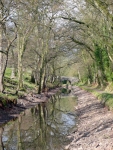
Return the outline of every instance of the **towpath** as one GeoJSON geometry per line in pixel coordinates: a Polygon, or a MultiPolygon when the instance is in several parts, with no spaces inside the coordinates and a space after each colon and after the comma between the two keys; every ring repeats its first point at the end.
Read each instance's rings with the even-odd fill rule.
{"type": "Polygon", "coordinates": [[[73,92],[78,98],[78,104],[76,108],[77,113],[78,117],[78,121],[77,130],[73,131],[74,132],[70,134],[69,137],[73,139],[71,143],[67,146],[66,145],[65,149],[72,150],[113,150],[113,113],[112,111],[108,111],[99,101],[97,98],[90,93],[83,90],[76,86],[74,87],[73,88],[73,92]]]}

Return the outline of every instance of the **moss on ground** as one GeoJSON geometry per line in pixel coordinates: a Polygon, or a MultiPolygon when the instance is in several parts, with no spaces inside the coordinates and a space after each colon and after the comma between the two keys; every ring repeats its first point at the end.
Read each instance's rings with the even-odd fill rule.
{"type": "Polygon", "coordinates": [[[5,107],[9,105],[10,103],[15,104],[17,103],[17,100],[18,96],[16,95],[9,94],[3,93],[5,94],[1,93],[0,94],[0,102],[1,102],[3,107],[5,107]]]}
{"type": "Polygon", "coordinates": [[[35,84],[31,83],[30,80],[30,73],[26,72],[23,76],[23,82],[24,84],[23,89],[22,89],[17,93],[19,94],[15,94],[17,89],[18,81],[16,76],[14,79],[11,79],[11,68],[7,68],[5,72],[4,82],[5,84],[4,83],[5,88],[4,93],[0,93],[0,103],[1,105],[7,107],[5,106],[10,105],[7,103],[15,103],[15,100],[16,102],[18,98],[21,97],[26,93],[27,93],[28,90],[29,92],[35,89],[35,84]]]}

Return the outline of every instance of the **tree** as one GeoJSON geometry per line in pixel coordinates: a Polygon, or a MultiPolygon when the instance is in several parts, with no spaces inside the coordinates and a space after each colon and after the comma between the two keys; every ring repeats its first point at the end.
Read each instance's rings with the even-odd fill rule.
{"type": "Polygon", "coordinates": [[[81,2],[80,1],[74,1],[75,3],[74,4],[76,8],[74,12],[74,13],[69,11],[65,13],[63,17],[61,17],[65,20],[68,20],[68,30],[70,30],[70,36],[67,37],[77,45],[75,45],[77,49],[84,49],[89,53],[91,58],[92,58],[92,64],[89,68],[89,65],[85,63],[87,69],[86,72],[88,71],[90,75],[91,81],[92,79],[94,80],[90,82],[95,82],[95,78],[97,78],[96,82],[102,87],[104,83],[109,81],[112,80],[112,68],[110,64],[113,62],[112,59],[112,50],[111,52],[112,47],[111,40],[113,36],[112,33],[112,4],[110,0],[104,2],[100,0],[96,0],[92,1],[90,0],[86,0],[81,2]],[[78,7],[76,7],[76,4],[78,4],[78,7]],[[76,13],[76,18],[75,16],[76,13]]]}
{"type": "Polygon", "coordinates": [[[8,28],[9,30],[9,22],[11,22],[10,17],[10,10],[11,12],[10,8],[11,8],[13,4],[12,5],[12,1],[10,1],[6,2],[1,0],[0,3],[0,92],[3,92],[4,90],[4,75],[7,65],[9,51],[12,45],[12,44],[16,38],[17,36],[16,31],[13,33],[9,35],[10,30],[9,32],[8,28]],[[10,35],[10,39],[9,37],[10,35]]]}

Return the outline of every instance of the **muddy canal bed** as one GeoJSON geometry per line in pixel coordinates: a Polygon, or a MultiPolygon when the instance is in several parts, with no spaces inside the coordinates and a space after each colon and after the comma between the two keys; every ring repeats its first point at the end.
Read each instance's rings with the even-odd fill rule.
{"type": "Polygon", "coordinates": [[[22,113],[16,121],[10,122],[8,123],[4,126],[0,128],[0,135],[1,141],[0,146],[1,144],[1,149],[8,150],[15,150],[19,149],[26,150],[64,150],[64,148],[67,144],[71,142],[71,139],[67,138],[73,128],[76,128],[76,116],[74,107],[76,104],[76,97],[67,96],[55,95],[51,97],[51,98],[47,103],[43,103],[45,102],[39,104],[34,108],[29,109],[22,113]]]}

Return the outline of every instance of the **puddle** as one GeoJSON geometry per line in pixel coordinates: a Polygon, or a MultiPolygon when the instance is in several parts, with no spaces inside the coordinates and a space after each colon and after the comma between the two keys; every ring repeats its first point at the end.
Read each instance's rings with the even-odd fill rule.
{"type": "Polygon", "coordinates": [[[36,107],[25,111],[16,121],[7,123],[3,128],[0,128],[0,141],[1,149],[8,150],[63,150],[65,145],[67,145],[70,141],[66,138],[67,136],[70,132],[72,128],[76,127],[76,117],[74,107],[76,104],[76,98],[74,97],[70,97],[66,96],[64,97],[60,97],[56,95],[51,98],[48,103],[42,103],[40,104],[36,107]]]}

